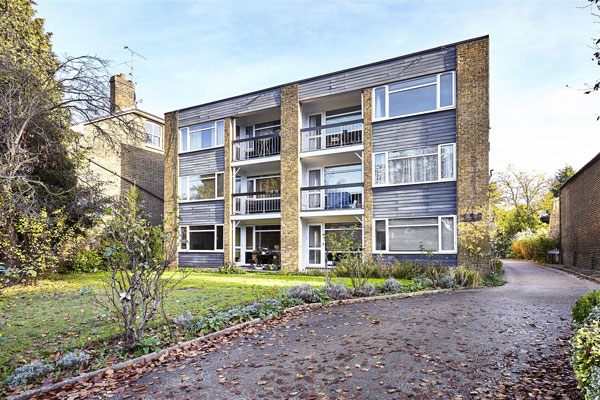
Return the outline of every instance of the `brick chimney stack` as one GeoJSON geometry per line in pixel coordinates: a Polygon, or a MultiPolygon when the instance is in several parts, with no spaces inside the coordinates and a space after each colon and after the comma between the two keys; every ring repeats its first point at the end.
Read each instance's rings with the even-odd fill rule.
{"type": "Polygon", "coordinates": [[[112,113],[113,113],[135,107],[135,87],[134,83],[126,79],[125,73],[121,73],[120,75],[115,75],[110,78],[110,108],[112,113]]]}

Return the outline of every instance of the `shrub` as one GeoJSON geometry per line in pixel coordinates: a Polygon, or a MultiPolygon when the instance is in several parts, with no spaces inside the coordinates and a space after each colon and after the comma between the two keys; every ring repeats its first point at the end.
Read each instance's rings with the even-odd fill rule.
{"type": "Polygon", "coordinates": [[[313,288],[310,284],[301,284],[301,285],[289,287],[285,293],[288,298],[293,298],[301,300],[306,303],[317,303],[321,301],[318,288],[313,288]]]}
{"type": "Polygon", "coordinates": [[[574,323],[579,323],[585,320],[588,316],[594,307],[600,304],[600,291],[593,291],[584,295],[577,299],[572,309],[571,315],[574,323]]]}
{"type": "Polygon", "coordinates": [[[219,266],[217,272],[223,274],[246,274],[248,273],[244,270],[240,269],[234,262],[228,262],[223,265],[224,266],[219,266]]]}
{"type": "Polygon", "coordinates": [[[538,232],[526,231],[518,233],[511,246],[512,253],[516,258],[529,259],[540,262],[545,262],[547,258],[547,251],[557,248],[558,243],[557,239],[549,239],[547,236],[547,229],[540,229],[538,232]]]}
{"type": "Polygon", "coordinates": [[[84,365],[89,361],[89,357],[86,353],[82,352],[69,352],[64,355],[58,360],[57,365],[60,368],[64,370],[69,370],[78,368],[84,365]]]}
{"type": "Polygon", "coordinates": [[[500,286],[504,285],[504,281],[499,274],[495,273],[489,273],[483,280],[483,285],[487,287],[491,287],[500,286]]]}
{"type": "Polygon", "coordinates": [[[428,266],[425,271],[425,276],[432,281],[432,285],[441,288],[451,288],[455,286],[455,280],[447,266],[428,266]]]}
{"type": "Polygon", "coordinates": [[[476,269],[472,268],[468,268],[462,266],[451,271],[457,286],[472,288],[481,286],[483,282],[480,273],[476,269]]]}
{"type": "Polygon", "coordinates": [[[422,275],[424,271],[423,265],[418,263],[412,262],[400,261],[396,261],[392,271],[392,276],[397,279],[413,279],[418,277],[422,275]]]}
{"type": "Polygon", "coordinates": [[[359,287],[358,287],[354,289],[354,293],[356,296],[363,297],[367,297],[375,295],[377,291],[376,287],[372,284],[368,282],[362,282],[359,287]]]}
{"type": "Polygon", "coordinates": [[[106,265],[99,251],[94,249],[81,248],[76,251],[71,258],[64,263],[60,272],[68,272],[83,273],[94,272],[107,269],[106,265]]]}
{"type": "Polygon", "coordinates": [[[583,395],[586,400],[597,399],[600,394],[600,378],[600,321],[592,321],[591,323],[579,329],[571,340],[572,360],[572,364],[583,395]]]}
{"type": "Polygon", "coordinates": [[[51,373],[54,369],[52,365],[46,364],[39,361],[30,364],[24,365],[16,369],[13,374],[6,378],[6,382],[9,387],[14,387],[23,385],[30,381],[37,379],[51,373]]]}
{"type": "Polygon", "coordinates": [[[385,281],[382,284],[380,289],[382,293],[395,293],[400,292],[403,290],[403,286],[401,282],[393,278],[390,278],[385,281]]]}
{"type": "Polygon", "coordinates": [[[321,289],[321,293],[325,294],[329,299],[338,300],[346,299],[351,297],[351,292],[348,288],[343,282],[339,283],[329,282],[326,286],[321,289]]]}

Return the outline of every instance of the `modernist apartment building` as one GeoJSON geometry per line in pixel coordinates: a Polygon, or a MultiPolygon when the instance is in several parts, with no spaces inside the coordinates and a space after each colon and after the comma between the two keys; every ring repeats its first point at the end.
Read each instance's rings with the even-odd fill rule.
{"type": "Polygon", "coordinates": [[[489,40],[486,36],[302,80],[165,114],[165,211],[178,207],[181,236],[179,266],[210,267],[232,261],[240,265],[277,264],[289,269],[325,268],[333,263],[332,250],[325,239],[329,235],[351,235],[360,243],[365,254],[393,260],[429,260],[454,265],[464,262],[465,253],[460,226],[466,223],[486,224],[489,218],[488,167],[489,140],[488,59],[489,40]]]}
{"type": "Polygon", "coordinates": [[[119,199],[134,185],[139,189],[141,201],[153,225],[163,224],[163,196],[163,170],[164,166],[163,145],[163,119],[136,107],[134,82],[126,79],[124,73],[110,77],[110,105],[111,115],[74,127],[82,134],[79,144],[87,151],[88,159],[87,168],[102,183],[104,195],[115,200],[119,199]],[[98,127],[110,133],[111,139],[97,133],[98,127]]]}

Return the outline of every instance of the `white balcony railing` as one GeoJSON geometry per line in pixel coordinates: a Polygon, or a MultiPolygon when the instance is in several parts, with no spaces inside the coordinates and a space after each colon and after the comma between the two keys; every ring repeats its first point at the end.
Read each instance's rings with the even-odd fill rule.
{"type": "Polygon", "coordinates": [[[234,206],[234,214],[238,215],[243,214],[255,214],[276,213],[281,211],[281,200],[279,191],[270,191],[266,192],[258,192],[233,194],[234,206]]]}
{"type": "Polygon", "coordinates": [[[321,210],[363,209],[363,185],[354,183],[352,184],[346,184],[326,186],[310,187],[302,188],[302,211],[321,210]]]}
{"type": "Polygon", "coordinates": [[[363,119],[356,120],[333,124],[314,127],[304,128],[301,130],[302,134],[302,151],[307,152],[362,144],[363,138],[363,119]]]}

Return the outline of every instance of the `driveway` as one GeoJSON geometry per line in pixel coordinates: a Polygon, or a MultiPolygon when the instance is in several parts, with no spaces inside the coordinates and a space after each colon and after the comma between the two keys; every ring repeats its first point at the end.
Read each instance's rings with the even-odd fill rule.
{"type": "MultiPolygon", "coordinates": [[[[135,382],[129,383],[121,394],[107,394],[110,398],[181,399],[254,399],[314,398],[346,399],[519,398],[500,394],[508,382],[515,382],[538,360],[553,357],[558,358],[562,369],[568,369],[563,346],[556,350],[561,337],[568,333],[571,306],[578,296],[598,288],[596,284],[562,272],[521,261],[505,261],[506,285],[501,287],[461,291],[404,299],[386,300],[320,309],[304,313],[295,318],[231,340],[218,349],[153,369],[135,382]]],[[[577,398],[573,395],[556,393],[556,398],[577,398]]]]}

